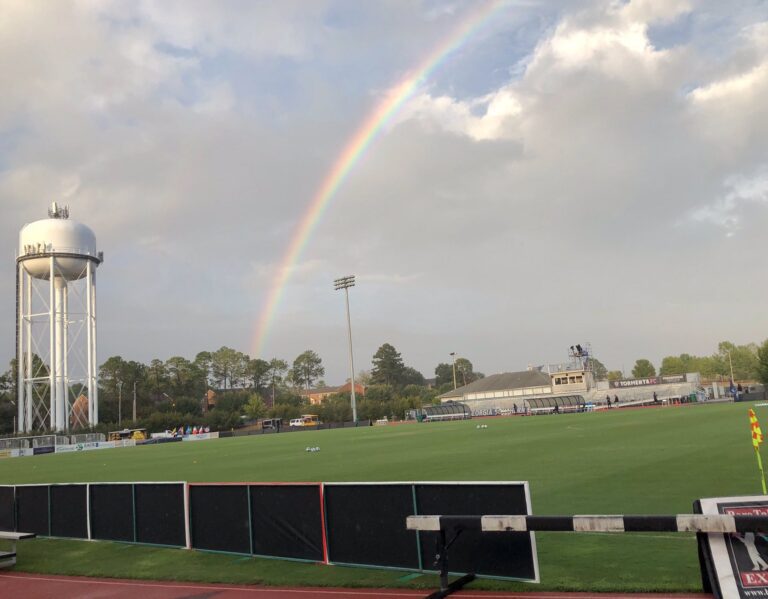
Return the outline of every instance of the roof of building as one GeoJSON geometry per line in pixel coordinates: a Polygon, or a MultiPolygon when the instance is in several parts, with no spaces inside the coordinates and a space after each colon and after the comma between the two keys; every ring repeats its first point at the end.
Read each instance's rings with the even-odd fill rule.
{"type": "Polygon", "coordinates": [[[336,393],[339,388],[337,387],[329,387],[322,387],[307,389],[300,389],[298,392],[301,396],[327,393],[329,394],[336,393]]]}
{"type": "Polygon", "coordinates": [[[530,387],[549,386],[551,382],[550,376],[546,373],[536,370],[497,374],[485,377],[477,380],[467,385],[448,392],[440,396],[442,398],[461,397],[467,394],[498,391],[530,387]]]}

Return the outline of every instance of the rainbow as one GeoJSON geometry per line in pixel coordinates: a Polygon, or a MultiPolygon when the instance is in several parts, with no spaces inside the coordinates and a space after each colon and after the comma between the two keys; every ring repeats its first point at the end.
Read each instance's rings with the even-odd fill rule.
{"type": "Polygon", "coordinates": [[[501,8],[506,4],[506,0],[491,0],[474,11],[411,72],[386,95],[347,142],[310,202],[295,231],[270,284],[268,296],[258,319],[253,347],[256,357],[262,355],[272,321],[286,285],[294,268],[323,214],[351,171],[384,128],[434,71],[453,53],[462,46],[501,8]]]}

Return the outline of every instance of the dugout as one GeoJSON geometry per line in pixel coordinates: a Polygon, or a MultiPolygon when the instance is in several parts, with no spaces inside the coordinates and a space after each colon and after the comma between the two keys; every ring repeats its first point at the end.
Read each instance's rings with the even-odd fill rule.
{"type": "Polygon", "coordinates": [[[583,412],[586,408],[586,402],[582,395],[569,395],[567,396],[554,396],[539,398],[531,398],[526,400],[530,413],[537,414],[559,412],[583,412]]]}
{"type": "Polygon", "coordinates": [[[417,419],[421,421],[461,420],[466,419],[470,419],[472,416],[470,408],[464,403],[451,401],[438,405],[422,407],[417,414],[417,419]]]}

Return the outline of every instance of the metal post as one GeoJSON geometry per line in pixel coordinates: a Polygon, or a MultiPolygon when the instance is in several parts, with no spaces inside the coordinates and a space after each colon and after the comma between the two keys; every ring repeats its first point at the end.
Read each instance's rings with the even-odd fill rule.
{"type": "Polygon", "coordinates": [[[93,363],[92,359],[93,355],[92,346],[93,342],[92,335],[92,301],[91,289],[92,283],[92,271],[91,260],[86,261],[86,309],[85,322],[86,326],[87,352],[86,356],[87,370],[88,415],[88,421],[90,428],[95,425],[94,418],[93,395],[94,382],[93,363]]]}
{"type": "Polygon", "coordinates": [[[24,272],[22,262],[17,263],[17,291],[18,295],[17,302],[17,394],[17,419],[19,428],[23,428],[24,410],[24,328],[24,272]]]}
{"type": "Polygon", "coordinates": [[[735,381],[734,376],[732,363],[731,352],[728,350],[723,350],[728,354],[729,360],[730,370],[731,382],[734,383],[735,381]]]}
{"type": "Polygon", "coordinates": [[[117,383],[119,395],[118,402],[118,427],[122,426],[121,425],[121,416],[122,394],[122,387],[123,383],[122,381],[118,381],[117,383]]]}
{"type": "Polygon", "coordinates": [[[32,428],[34,394],[33,390],[32,375],[33,377],[32,362],[32,292],[33,281],[31,275],[25,272],[24,276],[26,293],[25,304],[26,320],[25,324],[26,334],[26,362],[25,369],[26,375],[25,394],[26,398],[24,407],[25,411],[25,424],[19,426],[26,432],[31,432],[32,428]]]}
{"type": "Polygon", "coordinates": [[[52,255],[50,258],[49,287],[49,321],[50,351],[49,355],[50,369],[49,375],[50,423],[50,429],[56,430],[57,419],[56,418],[56,401],[55,397],[57,376],[56,369],[56,351],[55,342],[56,338],[55,323],[55,259],[52,255]]]}
{"type": "Polygon", "coordinates": [[[348,329],[349,353],[351,374],[350,378],[351,384],[351,404],[353,421],[357,422],[356,398],[355,387],[355,376],[351,324],[348,289],[355,285],[355,275],[338,278],[334,282],[335,290],[344,289],[345,293],[346,306],[346,310],[348,329]]]}
{"type": "Polygon", "coordinates": [[[137,415],[136,410],[137,406],[136,389],[137,383],[138,382],[134,381],[133,386],[133,402],[132,419],[134,423],[135,423],[137,419],[137,415]]]}
{"type": "Polygon", "coordinates": [[[458,389],[457,388],[456,369],[456,365],[455,352],[451,352],[450,355],[452,357],[453,361],[453,378],[454,390],[458,389]]]}
{"type": "Polygon", "coordinates": [[[68,353],[69,349],[68,338],[69,310],[68,299],[68,286],[66,280],[64,280],[64,285],[61,290],[62,294],[62,310],[61,319],[63,334],[63,365],[62,380],[64,430],[69,431],[70,427],[70,400],[69,396],[70,390],[68,364],[68,353]]]}
{"type": "Polygon", "coordinates": [[[351,404],[353,415],[353,421],[357,422],[356,400],[355,379],[355,375],[353,351],[349,302],[348,288],[345,288],[346,307],[348,328],[349,350],[350,362],[351,384],[351,404]]]}
{"type": "Polygon", "coordinates": [[[98,381],[97,345],[96,306],[96,272],[92,270],[91,281],[91,288],[88,293],[92,294],[91,301],[92,348],[91,358],[94,384],[93,385],[93,425],[99,424],[98,381]]]}

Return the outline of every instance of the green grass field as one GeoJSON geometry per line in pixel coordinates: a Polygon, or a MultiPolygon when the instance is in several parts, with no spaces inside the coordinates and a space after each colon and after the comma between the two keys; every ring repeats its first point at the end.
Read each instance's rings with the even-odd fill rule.
{"type": "MultiPolygon", "coordinates": [[[[196,481],[387,481],[430,480],[529,480],[534,514],[633,514],[689,513],[696,498],[760,493],[760,484],[750,438],[746,404],[717,404],[525,418],[484,419],[488,429],[476,429],[477,421],[417,424],[258,436],[12,459],[0,462],[0,483],[181,480],[196,481]],[[305,453],[305,446],[320,446],[321,452],[305,453]]],[[[407,586],[431,586],[435,580],[432,576],[406,577],[402,573],[324,566],[98,542],[39,540],[20,544],[19,569],[38,572],[110,576],[280,584],[407,586]]],[[[700,591],[700,581],[695,541],[692,535],[653,534],[633,535],[538,533],[537,538],[543,590],[700,591]]],[[[474,588],[531,590],[531,585],[481,580],[474,588]]]]}

